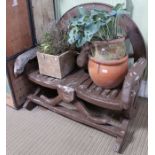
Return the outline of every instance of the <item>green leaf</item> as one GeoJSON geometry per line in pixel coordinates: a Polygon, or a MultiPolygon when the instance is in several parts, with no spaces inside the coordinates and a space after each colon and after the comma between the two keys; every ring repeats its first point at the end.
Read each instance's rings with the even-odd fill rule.
{"type": "Polygon", "coordinates": [[[84,37],[82,38],[80,38],[77,43],[76,46],[79,47],[83,46],[87,41],[88,40],[84,37]]]}
{"type": "Polygon", "coordinates": [[[86,27],[85,28],[85,32],[87,33],[94,34],[100,29],[101,23],[95,23],[97,24],[92,24],[86,27]]]}
{"type": "Polygon", "coordinates": [[[81,47],[82,46],[87,42],[89,42],[93,40],[103,40],[114,39],[118,37],[118,17],[122,15],[123,14],[128,14],[128,13],[123,7],[124,4],[117,4],[110,12],[102,10],[93,9],[89,11],[86,11],[83,7],[79,7],[79,9],[80,15],[70,21],[68,37],[68,41],[70,44],[74,44],[75,43],[77,47],[81,47]]]}
{"type": "Polygon", "coordinates": [[[112,7],[114,8],[112,9],[117,11],[123,9],[124,3],[118,3],[118,5],[117,3],[115,7],[112,7]]]}
{"type": "Polygon", "coordinates": [[[73,27],[70,31],[69,33],[69,37],[68,42],[71,44],[75,43],[78,39],[79,39],[80,35],[78,27],[73,27]]]}

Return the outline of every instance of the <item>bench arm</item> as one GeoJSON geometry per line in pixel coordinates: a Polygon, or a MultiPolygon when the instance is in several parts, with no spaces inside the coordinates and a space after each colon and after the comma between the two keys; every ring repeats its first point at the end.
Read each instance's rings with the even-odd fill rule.
{"type": "Polygon", "coordinates": [[[132,98],[134,98],[136,95],[139,88],[141,77],[142,79],[143,74],[147,64],[147,60],[144,58],[139,58],[133,65],[129,70],[125,78],[123,85],[121,97],[123,103],[123,107],[124,109],[128,109],[130,105],[132,98]]]}
{"type": "Polygon", "coordinates": [[[35,48],[37,47],[33,48],[25,52],[17,57],[14,64],[14,73],[15,77],[16,77],[23,73],[24,70],[26,65],[27,65],[28,62],[36,57],[37,48],[35,48]]]}

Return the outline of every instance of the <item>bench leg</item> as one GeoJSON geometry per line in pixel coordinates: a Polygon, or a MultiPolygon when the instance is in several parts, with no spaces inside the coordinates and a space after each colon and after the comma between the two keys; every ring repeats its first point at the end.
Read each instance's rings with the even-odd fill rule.
{"type": "Polygon", "coordinates": [[[122,128],[121,126],[122,130],[123,131],[121,131],[123,135],[124,136],[119,137],[118,135],[116,138],[116,143],[114,147],[114,151],[120,153],[123,145],[124,145],[124,141],[126,134],[129,122],[129,120],[125,119],[122,121],[122,128]]]}
{"type": "MultiPolygon", "coordinates": [[[[26,110],[31,110],[35,108],[36,106],[36,104],[29,99],[27,98],[26,102],[24,103],[23,108],[28,109],[26,110]]],[[[34,93],[33,95],[35,95],[39,94],[40,90],[40,88],[37,88],[34,93]]]]}

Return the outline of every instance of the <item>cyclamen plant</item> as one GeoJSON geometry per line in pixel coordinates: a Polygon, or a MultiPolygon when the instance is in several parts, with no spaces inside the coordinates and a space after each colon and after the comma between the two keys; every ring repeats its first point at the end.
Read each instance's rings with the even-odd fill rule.
{"type": "Polygon", "coordinates": [[[118,22],[119,18],[123,15],[126,14],[130,14],[124,9],[123,8],[123,4],[118,4],[114,7],[113,7],[111,11],[109,12],[102,10],[93,9],[89,11],[86,11],[83,7],[79,7],[79,16],[74,18],[70,20],[68,36],[68,43],[70,44],[74,44],[78,47],[80,47],[84,45],[85,43],[96,40],[109,40],[116,39],[120,37],[120,35],[123,35],[123,30],[119,27],[118,22]]]}

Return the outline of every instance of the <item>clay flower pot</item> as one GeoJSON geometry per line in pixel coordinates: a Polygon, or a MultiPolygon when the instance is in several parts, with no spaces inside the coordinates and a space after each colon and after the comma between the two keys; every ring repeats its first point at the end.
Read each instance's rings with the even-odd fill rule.
{"type": "MultiPolygon", "coordinates": [[[[89,59],[88,64],[88,68],[89,74],[94,83],[99,86],[106,88],[114,88],[118,86],[124,80],[126,73],[127,75],[128,67],[128,56],[125,56],[117,60],[105,60],[99,61],[93,57],[90,56],[89,59]]],[[[95,44],[99,46],[100,47],[96,50],[99,50],[103,49],[105,42],[107,45],[107,42],[101,41],[99,42],[93,44],[95,44]],[[103,44],[103,46],[100,45],[103,44]]],[[[121,42],[125,39],[120,38],[122,39],[118,39],[108,42],[110,44],[116,44],[117,42],[121,42]]],[[[96,47],[94,48],[96,49],[96,47]]]]}

